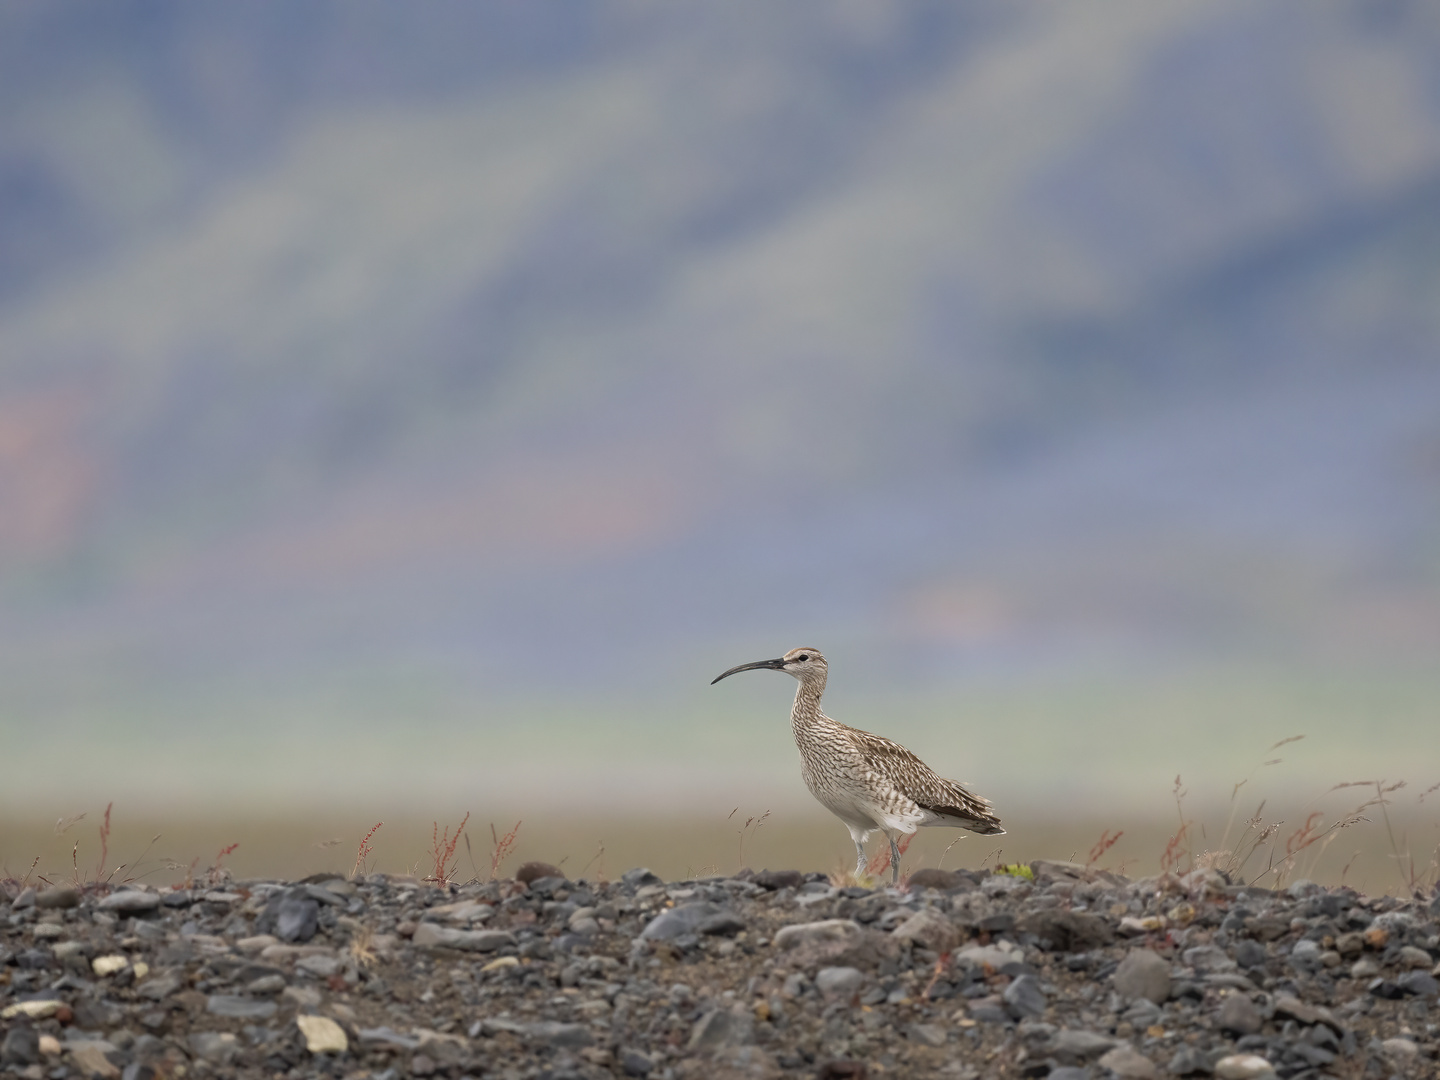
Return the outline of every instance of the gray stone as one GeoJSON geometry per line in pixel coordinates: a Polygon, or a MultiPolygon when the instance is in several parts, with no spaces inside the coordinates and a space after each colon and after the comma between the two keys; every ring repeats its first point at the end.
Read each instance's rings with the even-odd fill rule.
{"type": "Polygon", "coordinates": [[[1236,944],[1234,951],[1236,961],[1243,968],[1250,969],[1263,966],[1267,958],[1267,954],[1264,946],[1258,942],[1250,939],[1243,939],[1236,944]]]}
{"type": "Polygon", "coordinates": [[[915,912],[891,933],[896,941],[915,943],[937,953],[947,953],[959,942],[958,930],[948,917],[932,908],[924,908],[915,912]]]}
{"type": "Polygon", "coordinates": [[[647,1055],[638,1049],[628,1048],[618,1052],[617,1056],[622,1070],[628,1076],[645,1078],[654,1068],[655,1062],[647,1055]]]}
{"type": "MultiPolygon", "coordinates": [[[[342,908],[347,907],[347,900],[344,895],[327,885],[307,884],[303,886],[305,896],[321,904],[342,908]]],[[[345,883],[341,882],[336,884],[342,887],[345,883]]],[[[212,895],[205,898],[211,899],[212,895]]]]}
{"type": "Polygon", "coordinates": [[[1226,1055],[1214,1064],[1214,1074],[1218,1080],[1274,1080],[1276,1075],[1273,1067],[1267,1058],[1251,1054],[1226,1055]]]}
{"type": "Polygon", "coordinates": [[[909,875],[907,884],[911,891],[931,888],[946,892],[972,884],[969,879],[956,872],[935,868],[922,868],[909,875]]]}
{"type": "Polygon", "coordinates": [[[450,948],[464,951],[487,952],[516,944],[514,936],[507,931],[495,930],[462,930],[422,921],[411,939],[416,946],[430,948],[450,948]]]}
{"type": "Polygon", "coordinates": [[[624,873],[621,879],[622,883],[632,889],[637,889],[648,886],[664,884],[663,880],[648,869],[649,868],[635,868],[624,873]]]}
{"type": "Polygon", "coordinates": [[[1322,948],[1319,942],[1307,939],[1302,939],[1296,943],[1289,954],[1288,961],[1291,966],[1303,972],[1310,972],[1318,970],[1322,963],[1322,948]]]}
{"type": "MultiPolygon", "coordinates": [[[[358,1029],[357,1034],[361,1043],[366,1044],[392,1046],[400,1049],[409,1050],[417,1049],[421,1043],[418,1039],[396,1032],[386,1025],[375,1028],[364,1028],[358,1029]]],[[[478,1030],[471,1030],[472,1037],[480,1033],[478,1030]]]]}
{"type": "Polygon", "coordinates": [[[970,1018],[983,1023],[1008,1024],[1013,1020],[1007,1010],[993,999],[986,1001],[974,1001],[968,1007],[968,1013],[970,1018]]]}
{"type": "Polygon", "coordinates": [[[1405,1064],[1412,1062],[1417,1058],[1419,1050],[1418,1045],[1410,1039],[1398,1037],[1384,1039],[1381,1044],[1382,1050],[1386,1057],[1393,1061],[1405,1064]]]}
{"type": "Polygon", "coordinates": [[[239,1053],[240,1047],[236,1036],[230,1033],[196,1032],[189,1035],[189,1044],[193,1055],[213,1064],[230,1065],[239,1053]]]}
{"type": "Polygon", "coordinates": [[[34,903],[36,908],[55,909],[72,908],[79,905],[81,898],[79,890],[72,885],[60,884],[45,889],[36,894],[34,898],[34,903]]]}
{"type": "Polygon", "coordinates": [[[1046,1076],[1046,1080],[1091,1080],[1089,1071],[1083,1067],[1062,1065],[1050,1071],[1046,1076]]]}
{"type": "Polygon", "coordinates": [[[11,1066],[25,1066],[39,1061],[38,1036],[34,1029],[27,1024],[17,1024],[6,1034],[3,1044],[0,1044],[0,1065],[11,1066]]]}
{"type": "Polygon", "coordinates": [[[179,975],[171,972],[167,972],[147,979],[138,986],[137,993],[144,997],[156,1001],[160,1001],[179,990],[183,984],[179,975]]]}
{"type": "Polygon", "coordinates": [[[1398,978],[1396,982],[1400,989],[1411,995],[1434,998],[1440,995],[1440,980],[1425,972],[1417,971],[1412,971],[1398,978]]]}
{"type": "Polygon", "coordinates": [[[1017,921],[1016,928],[1025,933],[1032,933],[1053,951],[1066,952],[1080,951],[1111,943],[1114,939],[1114,932],[1104,920],[1092,914],[1057,908],[1047,908],[1022,915],[1017,921]]]}
{"type": "Polygon", "coordinates": [[[292,943],[308,941],[314,936],[318,928],[319,903],[309,896],[297,895],[286,895],[277,903],[274,918],[274,934],[282,941],[292,943]]]}
{"type": "Polygon", "coordinates": [[[945,1046],[947,1041],[946,1030],[938,1025],[920,1023],[912,1025],[909,1029],[908,1036],[910,1040],[924,1045],[937,1048],[945,1046]]]}
{"type": "Polygon", "coordinates": [[[126,889],[112,894],[104,898],[96,905],[98,909],[119,914],[141,915],[157,910],[161,905],[162,899],[159,894],[131,889],[126,889]]]}
{"type": "Polygon", "coordinates": [[[1343,1035],[1344,1027],[1326,1007],[1305,1003],[1290,995],[1281,994],[1276,997],[1274,1004],[1274,1014],[1281,1019],[1289,1018],[1305,1025],[1324,1023],[1338,1034],[1343,1035]]]}
{"type": "Polygon", "coordinates": [[[988,967],[996,971],[1018,958],[1012,953],[993,945],[986,946],[972,945],[960,950],[954,956],[955,962],[977,968],[988,967]]]}
{"type": "Polygon", "coordinates": [[[106,1055],[106,1046],[111,1052],[115,1049],[110,1043],[102,1041],[82,1041],[66,1044],[70,1062],[82,1076],[97,1080],[121,1080],[121,1071],[106,1055]]]}
{"type": "Polygon", "coordinates": [[[847,996],[858,992],[863,985],[865,977],[861,971],[853,967],[826,967],[817,972],[815,979],[816,988],[824,996],[847,996]]]}
{"type": "Polygon", "coordinates": [[[277,973],[258,977],[247,984],[245,989],[251,994],[260,996],[278,994],[286,987],[285,978],[277,973]]]}
{"type": "Polygon", "coordinates": [[[1182,1046],[1177,1049],[1167,1065],[1167,1071],[1176,1076],[1209,1075],[1213,1073],[1213,1068],[1209,1061],[1208,1057],[1192,1046],[1182,1046]]]}
{"type": "Polygon", "coordinates": [[[1368,957],[1361,957],[1349,968],[1349,973],[1352,978],[1359,980],[1372,978],[1380,973],[1381,968],[1376,961],[1368,957]]]}
{"type": "MultiPolygon", "coordinates": [[[[299,958],[295,964],[297,970],[305,971],[319,978],[326,979],[338,973],[341,968],[340,962],[335,956],[317,954],[299,958]]],[[[283,979],[280,988],[283,989],[283,979]]]]}
{"type": "Polygon", "coordinates": [[[1139,948],[1131,950],[1119,965],[1113,976],[1114,990],[1126,999],[1145,998],[1159,1004],[1168,998],[1170,990],[1170,966],[1164,959],[1150,949],[1139,948]]]}
{"type": "Polygon", "coordinates": [[[670,941],[687,934],[710,933],[733,933],[744,928],[744,923],[730,911],[716,904],[705,902],[698,902],[678,906],[663,912],[651,919],[640,935],[643,940],[670,941]]]}
{"type": "Polygon", "coordinates": [[[785,926],[776,933],[773,943],[777,949],[785,950],[812,943],[845,942],[855,939],[860,935],[862,929],[857,922],[846,919],[832,919],[815,922],[785,926]]]}
{"type": "Polygon", "coordinates": [[[690,1052],[711,1052],[725,1048],[747,1044],[753,1040],[753,1018],[749,1011],[739,1007],[728,1009],[716,1009],[704,1015],[695,1025],[688,1046],[690,1052]]]}
{"type": "Polygon", "coordinates": [[[766,869],[760,872],[753,879],[756,885],[768,890],[777,890],[783,888],[800,888],[804,883],[804,876],[801,872],[794,870],[781,870],[775,871],[766,869]]]}
{"type": "Polygon", "coordinates": [[[1161,1022],[1163,1013],[1160,1007],[1146,998],[1138,998],[1123,1014],[1123,1019],[1130,1023],[1135,1029],[1142,1029],[1161,1022]]]}
{"type": "Polygon", "coordinates": [[[1078,1064],[1099,1057],[1114,1047],[1118,1041],[1111,1037],[1087,1031],[1071,1029],[1062,1029],[1055,1034],[1049,1046],[1049,1052],[1060,1064],[1078,1064]]]}
{"type": "Polygon", "coordinates": [[[1047,999],[1038,979],[1032,975],[1026,974],[1014,979],[1005,989],[1002,996],[1008,1012],[1017,1020],[1037,1017],[1043,1014],[1047,1005],[1047,999]]]}
{"type": "Polygon", "coordinates": [[[37,892],[34,886],[26,886],[15,898],[12,902],[12,910],[24,910],[34,906],[37,892]]]}
{"type": "Polygon", "coordinates": [[[589,1046],[594,1041],[590,1030],[581,1024],[552,1021],[541,1021],[527,1026],[526,1033],[529,1038],[553,1047],[578,1048],[589,1046]]]}
{"type": "Polygon", "coordinates": [[[1235,992],[1226,996],[1219,1011],[1218,1022],[1223,1031],[1241,1035],[1253,1034],[1259,1032],[1263,1024],[1263,1018],[1259,1009],[1246,993],[1235,992]]]}
{"type": "Polygon", "coordinates": [[[275,1002],[234,995],[211,995],[207,1001],[207,1012],[217,1016],[238,1019],[256,1020],[270,1018],[278,1011],[275,1002]]]}
{"type": "Polygon", "coordinates": [[[1099,1059],[1098,1064],[1123,1080],[1153,1080],[1158,1074],[1154,1063],[1129,1044],[1121,1044],[1107,1052],[1099,1059]]]}
{"type": "Polygon", "coordinates": [[[1407,968],[1423,968],[1428,970],[1434,965],[1434,961],[1426,950],[1412,945],[1406,945],[1400,949],[1397,958],[1400,965],[1407,968]]]}
{"type": "Polygon", "coordinates": [[[1200,973],[1216,973],[1236,970],[1236,962],[1229,957],[1223,949],[1212,945],[1204,945],[1186,949],[1183,954],[1183,962],[1200,973]]]}

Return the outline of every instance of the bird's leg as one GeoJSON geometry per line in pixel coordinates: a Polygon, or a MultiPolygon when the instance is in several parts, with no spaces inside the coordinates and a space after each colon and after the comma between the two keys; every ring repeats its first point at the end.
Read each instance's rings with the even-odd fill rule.
{"type": "Polygon", "coordinates": [[[867,860],[864,849],[862,840],[858,837],[854,839],[857,855],[857,862],[855,874],[857,880],[863,876],[866,866],[867,860]]]}
{"type": "Polygon", "coordinates": [[[892,885],[898,884],[899,868],[901,858],[901,854],[897,845],[894,833],[886,833],[889,840],[891,855],[892,885]]]}

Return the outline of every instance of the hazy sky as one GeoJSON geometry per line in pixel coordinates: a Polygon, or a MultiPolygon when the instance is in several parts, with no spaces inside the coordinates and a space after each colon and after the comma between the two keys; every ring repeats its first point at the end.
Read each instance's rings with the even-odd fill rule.
{"type": "Polygon", "coordinates": [[[781,686],[706,693],[715,672],[804,643],[826,649],[854,720],[1050,792],[1066,763],[1035,748],[1073,744],[1122,779],[1172,771],[1175,756],[1225,776],[1299,722],[1316,730],[1315,776],[1356,758],[1345,736],[1364,722],[1404,740],[1440,705],[1426,672],[1440,642],[1440,19],[1427,4],[1112,3],[1102,16],[1067,3],[759,4],[677,9],[634,3],[413,6],[339,1],[270,5],[57,2],[0,9],[0,739],[57,767],[20,780],[13,796],[104,783],[143,792],[162,769],[177,800],[257,790],[282,801],[352,778],[415,795],[416,739],[452,731],[475,745],[453,783],[497,783],[563,767],[583,797],[597,752],[635,764],[603,781],[617,791],[769,781],[734,734],[774,735],[775,777],[791,774],[781,686]],[[955,718],[980,707],[1017,720],[958,738],[955,718]]]}

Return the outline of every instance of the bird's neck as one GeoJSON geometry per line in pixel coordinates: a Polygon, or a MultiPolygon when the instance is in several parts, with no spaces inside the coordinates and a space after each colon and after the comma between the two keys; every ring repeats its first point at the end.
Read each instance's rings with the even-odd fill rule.
{"type": "Polygon", "coordinates": [[[823,722],[820,704],[825,686],[824,675],[801,680],[792,707],[792,729],[797,739],[801,739],[805,733],[812,730],[823,722]]]}

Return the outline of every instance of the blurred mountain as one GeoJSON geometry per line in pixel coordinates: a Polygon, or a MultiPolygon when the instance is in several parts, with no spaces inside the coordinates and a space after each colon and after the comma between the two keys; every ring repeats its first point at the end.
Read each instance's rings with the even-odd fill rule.
{"type": "Polygon", "coordinates": [[[259,677],[308,683],[391,665],[443,670],[499,693],[546,687],[672,687],[798,642],[871,654],[883,680],[1258,655],[1310,662],[1425,658],[1440,642],[1440,17],[1424,2],[1112,3],[1103,14],[1063,3],[453,5],[425,10],[358,0],[259,4],[49,0],[0,8],[0,631],[7,679],[57,686],[77,672],[144,683],[259,677]]]}

